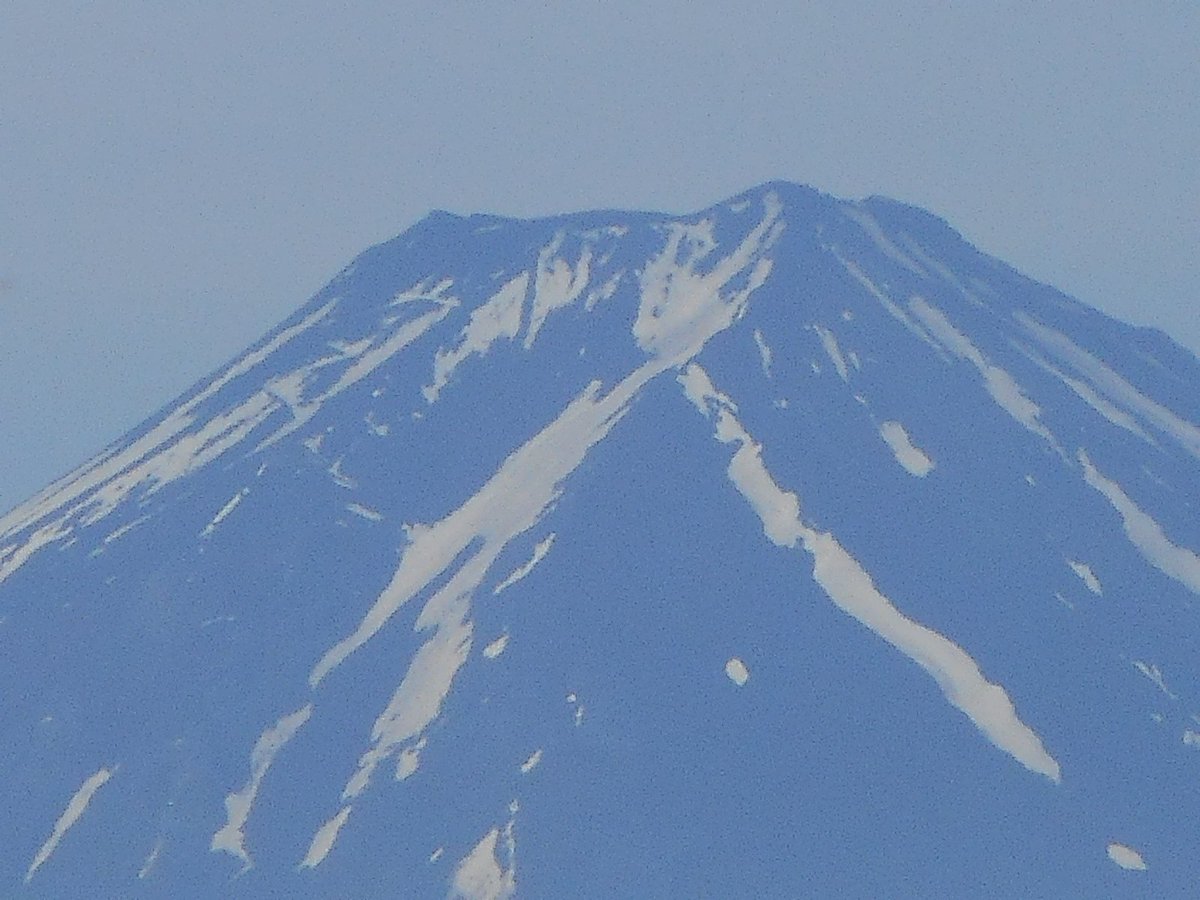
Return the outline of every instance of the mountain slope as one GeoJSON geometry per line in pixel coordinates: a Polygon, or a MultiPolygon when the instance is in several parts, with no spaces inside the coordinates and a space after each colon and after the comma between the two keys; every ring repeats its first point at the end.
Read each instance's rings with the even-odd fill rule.
{"type": "Polygon", "coordinates": [[[1197,639],[1200,363],[1161,335],[1116,322],[978,252],[933,215],[887,200],[846,201],[776,182],[689,217],[605,211],[533,221],[438,213],[362,256],[262,342],[88,464],[0,519],[0,638],[11,691],[5,693],[6,883],[25,896],[683,896],[1182,895],[1200,873],[1190,816],[1200,763],[1197,639]]]}

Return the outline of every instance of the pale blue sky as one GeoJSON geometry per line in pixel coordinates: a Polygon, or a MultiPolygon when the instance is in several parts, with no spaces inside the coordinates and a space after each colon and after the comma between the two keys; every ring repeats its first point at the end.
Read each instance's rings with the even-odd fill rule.
{"type": "Polygon", "coordinates": [[[0,16],[0,509],[6,509],[94,452],[243,347],[306,299],[357,252],[404,229],[431,208],[527,215],[600,206],[692,211],[772,177],[801,181],[843,197],[882,193],[932,209],[984,249],[1122,319],[1159,326],[1195,351],[1200,350],[1200,102],[1200,5],[1193,0],[1027,3],[390,2],[348,4],[180,2],[9,3],[0,16]]]}

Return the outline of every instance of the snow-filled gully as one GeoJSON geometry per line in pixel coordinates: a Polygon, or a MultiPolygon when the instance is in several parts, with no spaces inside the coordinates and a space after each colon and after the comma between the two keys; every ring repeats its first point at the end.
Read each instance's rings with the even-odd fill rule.
{"type": "MultiPolygon", "coordinates": [[[[648,358],[605,393],[600,382],[592,382],[545,427],[505,459],[489,480],[457,509],[433,525],[414,525],[396,573],[354,630],[329,648],[314,665],[308,682],[314,690],[386,625],[393,615],[465,556],[465,560],[427,601],[417,617],[415,629],[430,636],[413,656],[405,675],[371,729],[370,742],[342,791],[340,809],[317,830],[302,865],[315,868],[327,857],[358,798],[380,765],[423,739],[426,731],[435,720],[459,670],[469,657],[475,639],[471,611],[472,598],[508,544],[534,527],[560,494],[564,482],[628,411],[631,402],[650,381],[689,362],[712,336],[731,326],[745,311],[750,295],[765,282],[772,264],[765,255],[782,231],[779,200],[769,195],[762,220],[729,255],[698,271],[716,248],[709,222],[669,225],[665,248],[641,271],[641,301],[632,333],[648,358]],[[742,286],[728,288],[736,278],[742,286]]],[[[586,287],[542,259],[539,268],[561,275],[562,290],[575,297],[586,287]]],[[[550,547],[546,540],[534,551],[533,565],[550,547]]],[[[408,775],[414,764],[411,755],[401,761],[408,775]]],[[[464,347],[476,343],[470,334],[464,334],[464,347]]],[[[510,325],[494,330],[507,336],[510,325]]]]}
{"type": "Polygon", "coordinates": [[[1048,752],[1036,732],[1021,720],[1005,688],[988,680],[968,652],[941,634],[906,617],[876,587],[870,575],[831,533],[817,531],[802,520],[798,496],[779,487],[762,461],[761,449],[736,418],[736,405],[714,387],[706,372],[693,362],[679,378],[686,394],[700,412],[714,422],[716,440],[737,446],[728,466],[729,478],[759,516],[768,540],[786,549],[801,546],[813,559],[813,577],[833,603],[919,665],[935,680],[949,703],[964,713],[986,738],[1028,769],[1057,783],[1061,778],[1060,766],[1048,752]]]}

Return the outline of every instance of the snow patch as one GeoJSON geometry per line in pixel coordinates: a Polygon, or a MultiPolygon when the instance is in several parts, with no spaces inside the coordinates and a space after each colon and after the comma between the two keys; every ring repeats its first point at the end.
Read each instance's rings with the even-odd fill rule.
{"type": "Polygon", "coordinates": [[[2,582],[23,565],[37,551],[69,534],[72,530],[70,526],[65,525],[65,518],[48,524],[34,531],[23,544],[6,547],[3,555],[0,559],[0,582],[2,582]]]}
{"type": "Polygon", "coordinates": [[[1125,533],[1132,544],[1150,564],[1164,574],[1182,584],[1194,593],[1200,594],[1200,556],[1188,549],[1172,543],[1158,523],[1134,503],[1117,482],[1107,478],[1092,464],[1087,453],[1081,448],[1077,454],[1087,483],[1105,497],[1121,517],[1125,533]]]}
{"type": "Polygon", "coordinates": [[[310,717],[314,706],[310,703],[304,707],[279,719],[276,724],[262,732],[251,752],[251,777],[242,790],[228,795],[225,800],[227,823],[213,835],[210,845],[210,852],[223,851],[241,859],[244,872],[254,865],[245,848],[244,828],[262,782],[276,755],[310,717]]]}
{"type": "Polygon", "coordinates": [[[356,502],[351,502],[346,505],[346,509],[354,514],[370,521],[377,522],[383,519],[382,514],[377,511],[356,502]]]}
{"type": "Polygon", "coordinates": [[[726,663],[724,669],[727,676],[733,683],[740,687],[745,685],[748,681],[750,676],[749,670],[743,661],[737,657],[731,657],[726,663]]]}
{"type": "Polygon", "coordinates": [[[501,655],[506,649],[510,639],[509,634],[504,633],[488,644],[482,651],[485,658],[490,659],[494,659],[501,655]]]}
{"type": "Polygon", "coordinates": [[[1078,561],[1068,560],[1068,565],[1072,570],[1084,583],[1091,592],[1099,596],[1103,595],[1102,585],[1091,569],[1087,564],[1078,561]]]}
{"type": "Polygon", "coordinates": [[[1069,376],[1031,350],[1018,344],[1018,349],[1022,350],[1028,358],[1045,371],[1057,378],[1081,399],[1112,424],[1128,431],[1147,443],[1157,446],[1153,438],[1141,428],[1136,419],[1110,402],[1085,381],[1069,376]]]}
{"type": "Polygon", "coordinates": [[[615,293],[624,274],[623,270],[619,271],[598,288],[589,291],[585,300],[585,311],[592,312],[598,304],[611,298],[615,293]]]}
{"type": "Polygon", "coordinates": [[[813,324],[813,328],[817,333],[827,355],[835,367],[839,376],[843,382],[848,382],[849,372],[847,365],[836,338],[831,331],[819,325],[813,324]]]}
{"type": "Polygon", "coordinates": [[[715,436],[719,441],[738,445],[728,467],[729,478],[759,516],[768,539],[780,547],[794,548],[800,543],[813,559],[813,576],[835,605],[915,662],[937,682],[948,702],[965,714],[992,743],[1032,771],[1059,783],[1061,777],[1059,764],[1048,754],[1037,734],[1019,718],[1012,702],[1003,687],[987,680],[972,657],[946,637],[906,617],[876,587],[870,575],[832,534],[815,530],[801,520],[798,496],[779,487],[762,462],[761,449],[735,417],[736,407],[714,387],[701,366],[692,363],[680,378],[686,393],[702,414],[715,421],[715,436]]]}
{"type": "Polygon", "coordinates": [[[336,815],[321,826],[316,833],[304,858],[300,864],[300,868],[314,868],[322,863],[332,849],[340,831],[350,815],[352,807],[348,805],[342,808],[336,815]]]}
{"type": "MultiPolygon", "coordinates": [[[[1191,455],[1200,460],[1200,428],[1182,418],[1169,409],[1149,398],[1091,354],[1081,348],[1060,332],[1046,326],[1026,314],[1017,312],[1016,319],[1033,334],[1043,346],[1069,365],[1090,382],[1093,387],[1111,402],[1122,407],[1174,439],[1191,455]]],[[[1127,424],[1117,421],[1120,426],[1130,428],[1127,424]]]]}
{"type": "Polygon", "coordinates": [[[390,427],[386,422],[382,422],[377,420],[373,411],[369,411],[365,417],[364,420],[372,434],[378,437],[386,437],[390,431],[390,427]]]}
{"type": "Polygon", "coordinates": [[[914,296],[909,303],[910,308],[933,334],[950,352],[974,365],[982,377],[985,388],[996,404],[1016,421],[1032,433],[1042,438],[1058,452],[1062,452],[1053,435],[1040,420],[1040,407],[1023,392],[1020,386],[1007,371],[989,361],[967,336],[956,329],[944,314],[921,298],[914,296]]]}
{"type": "Polygon", "coordinates": [[[1154,664],[1148,664],[1142,661],[1136,660],[1132,664],[1138,671],[1155,685],[1161,691],[1172,700],[1178,700],[1177,695],[1170,691],[1166,685],[1164,677],[1158,666],[1154,664]]]}
{"type": "Polygon", "coordinates": [[[234,510],[240,503],[244,496],[248,495],[250,489],[244,488],[234,495],[216,514],[200,533],[200,537],[205,538],[209,537],[215,530],[234,510]]]}
{"type": "Polygon", "coordinates": [[[502,338],[515,339],[520,329],[523,305],[528,291],[529,273],[525,272],[510,280],[491,298],[472,312],[469,322],[460,333],[457,346],[452,349],[439,349],[435,357],[433,382],[422,389],[426,402],[434,403],[458,366],[471,355],[485,355],[494,342],[502,338]]]}
{"type": "Polygon", "coordinates": [[[538,748],[520,765],[520,770],[522,774],[529,774],[540,763],[543,753],[542,749],[538,748]]]}
{"type": "Polygon", "coordinates": [[[881,306],[910,332],[934,349],[945,358],[941,347],[903,308],[872,282],[862,269],[855,263],[842,257],[836,250],[827,247],[851,276],[879,302],[881,306]]]}
{"type": "Polygon", "coordinates": [[[1147,869],[1147,865],[1139,852],[1128,846],[1114,842],[1107,845],[1107,854],[1111,861],[1125,870],[1136,871],[1143,871],[1147,869]]]}
{"type": "MultiPolygon", "coordinates": [[[[302,399],[297,395],[289,397],[282,391],[288,376],[268,384],[266,389],[275,401],[273,409],[282,403],[288,407],[293,419],[258,444],[256,450],[265,449],[302,427],[314,417],[326,402],[362,380],[445,318],[460,303],[456,298],[442,295],[443,282],[431,293],[423,293],[415,289],[407,298],[425,300],[437,304],[433,309],[402,324],[389,335],[381,339],[375,338],[369,348],[356,357],[338,357],[335,362],[352,360],[341,373],[333,385],[315,397],[302,399]]],[[[291,375],[303,377],[323,364],[323,360],[291,375]]]]}
{"type": "Polygon", "coordinates": [[[24,879],[26,883],[30,882],[36,872],[51,856],[68,830],[73,827],[86,810],[96,793],[115,773],[116,769],[102,768],[87,778],[71,798],[63,812],[55,823],[51,834],[38,850],[29,867],[24,879]]]}
{"type": "Polygon", "coordinates": [[[455,871],[450,896],[456,900],[504,900],[513,896],[516,890],[514,857],[515,845],[512,834],[512,821],[503,832],[495,826],[484,836],[470,853],[460,861],[455,871]],[[505,841],[504,848],[507,865],[507,869],[498,857],[498,845],[503,835],[505,841]]]}
{"type": "MultiPolygon", "coordinates": [[[[338,302],[331,301],[295,325],[283,330],[264,345],[240,358],[191,398],[171,412],[144,435],[126,446],[103,454],[55,482],[25,503],[0,518],[0,536],[7,536],[30,527],[67,506],[65,513],[50,528],[58,527],[59,537],[70,531],[61,527],[72,516],[86,507],[92,510],[89,524],[108,514],[139,484],[148,479],[170,480],[195,468],[188,465],[188,457],[203,454],[205,461],[218,455],[249,431],[236,425],[246,420],[261,421],[257,402],[250,402],[213,419],[191,435],[179,436],[196,422],[195,409],[235,379],[251,371],[280,348],[324,318],[338,302]]],[[[0,568],[0,581],[7,574],[0,568]]],[[[46,533],[42,528],[33,537],[46,533]]]]}
{"type": "Polygon", "coordinates": [[[699,265],[716,249],[711,220],[689,225],[669,223],[667,244],[662,252],[644,267],[640,278],[642,297],[632,333],[646,353],[679,366],[697,354],[708,338],[727,328],[744,314],[749,296],[764,283],[771,269],[771,262],[760,255],[772,246],[782,232],[782,204],[773,192],[764,199],[765,216],[731,254],[703,272],[697,271],[699,265]],[[750,268],[745,286],[722,298],[720,291],[746,268],[750,268]]]}
{"type": "Polygon", "coordinates": [[[415,744],[400,751],[395,774],[395,779],[399,781],[406,780],[418,770],[420,762],[420,755],[428,742],[423,738],[415,744]]]}
{"type": "Polygon", "coordinates": [[[894,421],[887,421],[880,425],[880,435],[891,450],[897,462],[913,477],[925,477],[934,467],[934,463],[925,453],[913,444],[903,425],[894,421]]]}
{"type": "Polygon", "coordinates": [[[342,792],[343,801],[357,797],[367,786],[377,765],[421,734],[436,718],[459,670],[469,657],[474,628],[470,615],[473,594],[509,542],[534,527],[560,494],[563,482],[621,419],[640,390],[654,378],[686,362],[743,311],[752,291],[761,285],[771,264],[758,254],[778,235],[779,200],[772,195],[766,199],[767,215],[730,256],[698,276],[694,271],[698,260],[713,250],[701,239],[699,248],[680,263],[681,242],[687,229],[672,228],[665,249],[643,272],[643,297],[634,333],[650,357],[602,395],[600,381],[593,381],[545,427],[508,456],[486,483],[457,509],[433,525],[410,527],[409,543],[392,578],[352,633],[331,646],[313,667],[308,681],[312,689],[381,630],[400,608],[461,559],[458,569],[424,605],[414,625],[418,632],[432,631],[432,636],[415,653],[399,686],[371,729],[371,742],[342,792]],[[723,295],[726,284],[750,267],[741,287],[723,295]]]}
{"type": "Polygon", "coordinates": [[[143,880],[150,875],[161,853],[164,843],[164,839],[160,836],[156,841],[140,868],[137,876],[139,880],[143,880]]]}
{"type": "Polygon", "coordinates": [[[550,313],[557,309],[570,305],[578,298],[586,287],[590,278],[591,248],[584,246],[575,269],[565,260],[555,257],[566,235],[559,233],[550,244],[541,250],[538,257],[530,322],[524,343],[525,350],[531,348],[537,335],[550,313]]]}
{"type": "Polygon", "coordinates": [[[773,355],[771,349],[759,329],[755,329],[753,333],[754,340],[759,352],[761,368],[764,374],[767,378],[771,378],[771,367],[773,355]]]}
{"type": "Polygon", "coordinates": [[[334,483],[346,490],[353,490],[357,488],[357,482],[352,478],[345,474],[342,469],[343,458],[339,456],[330,466],[327,471],[334,483]]]}
{"type": "Polygon", "coordinates": [[[846,203],[842,205],[842,210],[846,217],[858,224],[872,241],[885,255],[915,274],[922,275],[928,275],[913,260],[902,252],[885,233],[876,219],[862,205],[846,203]]]}
{"type": "Polygon", "coordinates": [[[537,544],[530,559],[512,572],[493,590],[493,595],[498,595],[504,590],[525,578],[548,553],[557,535],[552,532],[542,541],[537,544]]]}

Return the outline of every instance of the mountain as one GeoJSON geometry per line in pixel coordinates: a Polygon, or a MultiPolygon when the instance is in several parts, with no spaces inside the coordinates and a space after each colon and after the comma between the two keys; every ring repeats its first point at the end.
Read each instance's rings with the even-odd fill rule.
{"type": "Polygon", "coordinates": [[[979,252],[936,216],[885,198],[846,202],[791,183],[770,183],[691,216],[599,211],[530,221],[437,213],[362,255],[267,337],[104,452],[0,519],[2,893],[15,897],[1052,897],[1191,896],[1200,877],[1200,618],[1200,361],[1160,333],[1119,323],[979,252]]]}

